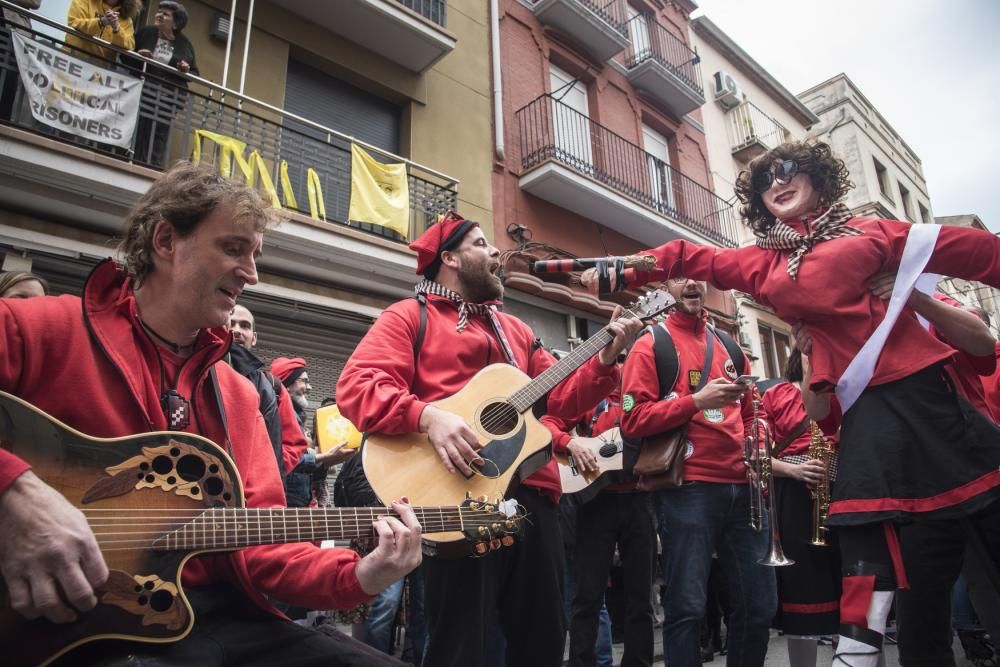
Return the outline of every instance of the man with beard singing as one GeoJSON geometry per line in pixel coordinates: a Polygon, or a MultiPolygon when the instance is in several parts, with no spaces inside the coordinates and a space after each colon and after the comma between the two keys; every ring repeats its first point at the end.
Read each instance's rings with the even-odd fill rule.
{"type": "MultiPolygon", "coordinates": [[[[472,475],[470,464],[479,460],[477,435],[463,418],[429,404],[455,394],[481,369],[493,363],[510,363],[534,378],[556,362],[524,322],[499,310],[503,287],[498,275],[499,251],[488,242],[478,224],[450,213],[409,246],[417,252],[417,272],[425,278],[415,286],[416,298],[404,299],[386,309],[359,344],[340,377],[336,393],[342,414],[364,431],[391,434],[425,432],[449,473],[472,475]]],[[[424,665],[483,665],[491,621],[498,618],[506,641],[507,665],[556,666],[562,662],[565,627],[562,590],[564,559],[556,509],[562,486],[553,459],[521,484],[513,497],[528,511],[516,544],[476,559],[447,560],[436,557],[425,557],[425,606],[428,634],[424,665]]],[[[639,328],[638,320],[610,324],[615,339],[551,392],[546,411],[568,420],[577,419],[607,395],[619,381],[615,359],[639,328]]]]}

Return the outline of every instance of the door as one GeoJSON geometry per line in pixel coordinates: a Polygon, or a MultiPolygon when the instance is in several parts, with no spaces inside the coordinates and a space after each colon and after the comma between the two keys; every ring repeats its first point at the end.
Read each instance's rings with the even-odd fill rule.
{"type": "Polygon", "coordinates": [[[552,113],[554,134],[558,159],[587,174],[593,174],[592,148],[586,84],[579,81],[554,65],[550,65],[550,75],[552,95],[552,113]]]}
{"type": "Polygon", "coordinates": [[[630,5],[627,6],[629,35],[632,45],[633,58],[627,63],[629,67],[635,66],[645,60],[652,55],[648,24],[647,26],[646,17],[630,5]]]}
{"type": "Polygon", "coordinates": [[[653,206],[662,212],[667,212],[674,214],[676,210],[670,163],[669,144],[666,137],[645,125],[642,127],[644,150],[645,148],[650,184],[650,194],[653,206]]]}

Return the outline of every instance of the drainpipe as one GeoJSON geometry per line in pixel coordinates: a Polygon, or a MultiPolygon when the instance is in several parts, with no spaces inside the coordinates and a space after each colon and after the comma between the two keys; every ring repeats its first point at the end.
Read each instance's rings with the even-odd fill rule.
{"type": "Polygon", "coordinates": [[[244,92],[247,67],[247,61],[251,36],[254,10],[254,0],[250,0],[247,22],[246,32],[243,55],[240,81],[239,92],[242,96],[244,92]]]}
{"type": "Polygon", "coordinates": [[[232,0],[231,9],[229,17],[229,28],[227,38],[223,73],[222,80],[222,88],[228,87],[228,74],[231,55],[232,43],[233,35],[235,27],[237,0],[232,0]]]}
{"type": "Polygon", "coordinates": [[[505,158],[503,110],[500,59],[499,15],[498,0],[490,0],[491,28],[491,44],[493,87],[493,96],[495,139],[495,155],[502,162],[505,158]]]}

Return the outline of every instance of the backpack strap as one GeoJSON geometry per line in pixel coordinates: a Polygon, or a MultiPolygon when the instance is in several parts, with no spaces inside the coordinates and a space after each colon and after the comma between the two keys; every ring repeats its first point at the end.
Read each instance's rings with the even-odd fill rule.
{"type": "Polygon", "coordinates": [[[679,363],[677,351],[668,330],[659,324],[648,327],[653,336],[653,348],[659,387],[659,398],[664,399],[673,389],[679,375],[679,363]]]}
{"type": "Polygon", "coordinates": [[[745,357],[742,349],[734,339],[725,332],[713,327],[709,327],[726,349],[736,369],[738,375],[745,375],[745,357]]]}
{"type": "Polygon", "coordinates": [[[415,365],[425,337],[427,325],[427,302],[425,294],[417,294],[414,298],[418,301],[420,314],[420,318],[417,337],[414,343],[413,353],[414,357],[414,363],[415,365]]]}

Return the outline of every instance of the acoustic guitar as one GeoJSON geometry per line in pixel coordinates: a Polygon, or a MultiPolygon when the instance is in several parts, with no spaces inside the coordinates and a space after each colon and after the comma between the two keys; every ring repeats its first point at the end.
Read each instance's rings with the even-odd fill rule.
{"type": "Polygon", "coordinates": [[[594,437],[575,437],[574,439],[579,445],[588,449],[594,454],[599,468],[597,472],[584,472],[577,468],[574,458],[571,454],[554,454],[558,465],[563,494],[574,494],[580,502],[587,502],[609,483],[606,473],[623,470],[623,456],[624,444],[619,427],[614,427],[594,437]]]}
{"type": "MultiPolygon", "coordinates": [[[[230,456],[211,441],[196,435],[177,432],[156,432],[111,439],[89,438],[18,398],[0,391],[0,445],[31,464],[35,474],[63,495],[86,516],[110,571],[109,580],[97,590],[98,605],[69,624],[55,624],[43,619],[27,620],[11,608],[5,582],[0,577],[0,644],[3,648],[3,664],[15,667],[44,665],[82,643],[111,638],[151,642],[174,642],[189,634],[195,620],[180,581],[184,564],[196,554],[234,550],[257,545],[373,536],[372,520],[393,510],[386,508],[245,508],[243,484],[230,456]]],[[[448,507],[414,507],[414,511],[424,530],[453,532],[495,548],[520,521],[488,503],[468,500],[448,507]]]]}
{"type": "MultiPolygon", "coordinates": [[[[609,327],[605,327],[534,379],[509,364],[493,364],[479,371],[458,393],[431,404],[463,417],[480,439],[478,452],[483,464],[471,464],[474,471],[471,477],[448,473],[425,433],[390,435],[369,432],[361,453],[365,474],[379,499],[398,497],[403,489],[414,504],[457,504],[467,496],[494,498],[507,497],[517,484],[545,464],[551,456],[550,433],[532,414],[532,408],[555,387],[614,339],[609,327]]],[[[648,293],[629,306],[619,319],[632,318],[647,321],[669,308],[675,301],[667,292],[658,290],[648,293]]],[[[424,530],[425,552],[445,556],[454,555],[453,545],[464,538],[460,533],[444,531],[438,533],[424,530]]]]}

